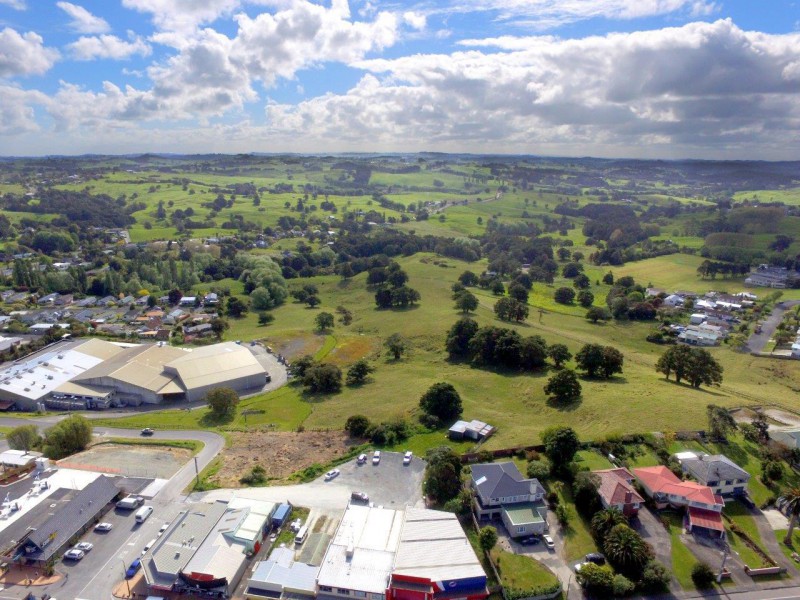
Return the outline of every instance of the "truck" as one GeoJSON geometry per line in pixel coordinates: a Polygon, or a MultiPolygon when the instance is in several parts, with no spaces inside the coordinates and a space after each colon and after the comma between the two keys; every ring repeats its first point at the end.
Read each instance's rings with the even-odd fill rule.
{"type": "Polygon", "coordinates": [[[116,502],[116,507],[120,509],[127,510],[132,510],[138,507],[143,503],[143,499],[139,497],[135,496],[128,496],[116,502]]]}

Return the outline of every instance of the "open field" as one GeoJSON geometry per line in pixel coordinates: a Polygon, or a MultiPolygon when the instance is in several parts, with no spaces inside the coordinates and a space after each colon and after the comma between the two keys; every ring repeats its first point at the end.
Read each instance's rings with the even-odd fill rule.
{"type": "MultiPolygon", "coordinates": [[[[509,327],[524,335],[542,335],[549,343],[564,342],[574,354],[586,342],[614,344],[626,357],[623,375],[609,380],[582,380],[583,399],[563,409],[549,404],[542,389],[549,375],[546,371],[528,374],[477,368],[449,361],[443,348],[448,328],[461,316],[452,306],[450,286],[464,269],[480,271],[483,266],[421,254],[398,260],[410,277],[409,284],[423,292],[420,305],[408,310],[377,311],[363,274],[345,281],[333,276],[305,279],[289,284],[312,283],[318,286],[322,303],[316,310],[291,301],[273,311],[276,320],[268,326],[258,326],[254,314],[232,321],[226,339],[260,339],[278,348],[300,338],[314,341],[305,347],[313,354],[325,348],[327,358],[344,368],[360,357],[367,357],[376,369],[366,384],[326,396],[307,395],[294,385],[243,401],[240,408],[265,411],[245,418],[239,411],[229,423],[213,423],[206,411],[170,411],[140,415],[114,422],[134,427],[192,428],[199,427],[248,427],[275,424],[278,430],[294,430],[301,424],[308,428],[340,428],[351,414],[362,413],[379,422],[401,414],[416,420],[418,398],[435,381],[451,381],[462,395],[465,419],[479,418],[498,427],[498,433],[487,442],[488,448],[536,443],[539,433],[549,425],[569,423],[583,439],[594,439],[617,432],[700,429],[706,426],[705,406],[710,403],[728,406],[769,403],[780,397],[790,407],[800,408],[800,364],[790,361],[770,361],[720,347],[710,349],[725,369],[722,387],[696,389],[665,380],[653,367],[664,348],[645,341],[652,324],[620,321],[594,325],[583,319],[584,309],[553,304],[543,284],[535,284],[531,300],[531,315],[526,323],[511,324],[498,321],[491,310],[496,298],[484,290],[475,290],[481,304],[474,316],[480,323],[509,327]],[[346,327],[337,323],[331,335],[324,338],[313,335],[313,319],[321,311],[334,312],[339,304],[353,311],[353,323],[346,327]],[[384,355],[383,340],[398,331],[412,344],[410,354],[396,362],[384,355]]],[[[694,272],[697,257],[676,255],[633,264],[614,270],[615,274],[632,273],[642,282],[668,288],[673,285],[689,286],[688,274],[694,272]],[[674,276],[674,257],[685,259],[683,276],[674,276]]],[[[592,285],[595,295],[603,299],[606,286],[592,285]]],[[[425,440],[434,444],[442,439],[436,434],[425,440]]],[[[713,285],[700,282],[695,287],[700,290],[713,285]]],[[[423,450],[420,444],[412,443],[415,450],[423,450]]]]}

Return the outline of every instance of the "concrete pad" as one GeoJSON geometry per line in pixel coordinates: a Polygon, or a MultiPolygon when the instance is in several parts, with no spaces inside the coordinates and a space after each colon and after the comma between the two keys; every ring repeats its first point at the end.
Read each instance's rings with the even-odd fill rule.
{"type": "Polygon", "coordinates": [[[767,509],[762,511],[764,516],[773,530],[787,530],[789,527],[789,520],[785,515],[776,509],[767,509]]]}

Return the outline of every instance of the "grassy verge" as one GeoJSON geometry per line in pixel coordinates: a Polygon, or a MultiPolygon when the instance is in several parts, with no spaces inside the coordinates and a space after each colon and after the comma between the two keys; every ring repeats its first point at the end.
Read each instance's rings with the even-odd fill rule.
{"type": "Polygon", "coordinates": [[[218,455],[201,471],[199,475],[187,489],[188,492],[201,492],[213,490],[219,488],[219,485],[210,481],[210,478],[218,473],[223,464],[222,457],[218,455]]]}
{"type": "Polygon", "coordinates": [[[196,440],[170,440],[148,439],[111,438],[96,445],[107,444],[142,446],[171,447],[190,450],[193,456],[199,453],[204,448],[204,443],[196,440]]]}
{"type": "MultiPolygon", "coordinates": [[[[562,529],[564,541],[564,554],[568,561],[576,560],[591,552],[598,552],[597,548],[591,534],[590,526],[578,512],[575,506],[571,489],[567,484],[562,486],[556,486],[560,504],[566,507],[568,518],[568,525],[562,529]]],[[[553,524],[554,528],[559,525],[553,524]]]]}
{"type": "Polygon", "coordinates": [[[290,548],[294,547],[295,532],[292,531],[288,524],[298,518],[304,523],[307,521],[310,510],[309,508],[297,506],[293,506],[291,515],[273,544],[272,548],[280,547],[281,544],[285,544],[286,547],[290,548]]]}
{"type": "Polygon", "coordinates": [[[666,520],[669,526],[669,532],[671,540],[671,548],[672,570],[673,574],[682,588],[686,591],[694,591],[696,588],[691,578],[691,572],[694,565],[698,562],[689,549],[685,546],[680,537],[683,527],[683,521],[682,516],[676,513],[666,511],[660,513],[661,517],[666,520]]]}
{"type": "Polygon", "coordinates": [[[592,450],[585,450],[577,453],[575,460],[581,467],[585,467],[592,471],[597,470],[610,469],[614,467],[607,458],[601,455],[598,451],[592,450]]]}
{"type": "MultiPolygon", "coordinates": [[[[752,516],[744,505],[737,501],[728,501],[724,509],[724,512],[738,528],[754,541],[765,554],[770,555],[765,550],[763,541],[761,537],[756,524],[752,516]]],[[[746,562],[749,566],[753,567],[762,566],[762,561],[760,556],[748,547],[748,555],[755,563],[746,562]]]]}
{"type": "Polygon", "coordinates": [[[471,520],[462,523],[462,526],[473,548],[482,565],[487,577],[487,585],[491,587],[499,583],[495,578],[494,573],[487,557],[484,553],[480,546],[478,538],[478,534],[471,520]]]}
{"type": "Polygon", "coordinates": [[[528,590],[550,586],[557,583],[558,579],[552,571],[540,562],[526,555],[519,555],[507,552],[496,547],[491,550],[491,555],[500,575],[502,585],[517,590],[528,590]]]}

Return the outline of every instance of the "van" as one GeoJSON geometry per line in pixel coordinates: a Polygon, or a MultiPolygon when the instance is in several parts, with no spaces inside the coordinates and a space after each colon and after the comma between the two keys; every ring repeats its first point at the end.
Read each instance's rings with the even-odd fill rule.
{"type": "Polygon", "coordinates": [[[299,530],[295,538],[295,544],[299,545],[303,543],[308,535],[308,525],[303,525],[299,530]]]}
{"type": "Polygon", "coordinates": [[[135,515],[135,519],[137,523],[142,523],[152,514],[153,510],[153,506],[144,506],[138,510],[135,515]]]}

